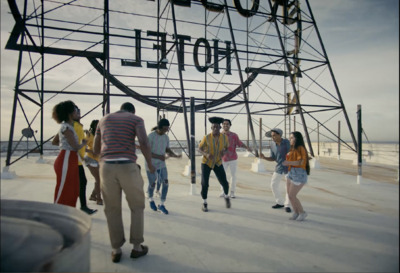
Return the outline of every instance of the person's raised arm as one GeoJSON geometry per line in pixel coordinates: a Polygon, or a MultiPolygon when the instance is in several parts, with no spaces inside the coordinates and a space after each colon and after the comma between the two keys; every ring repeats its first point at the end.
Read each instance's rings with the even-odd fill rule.
{"type": "Polygon", "coordinates": [[[168,146],[166,149],[166,153],[171,157],[180,158],[182,157],[182,154],[178,155],[176,155],[168,146]]]}
{"type": "Polygon", "coordinates": [[[59,134],[57,133],[54,137],[52,141],[52,145],[58,146],[59,144],[59,134]]]}
{"type": "Polygon", "coordinates": [[[238,136],[237,138],[237,142],[239,147],[245,148],[248,152],[252,152],[252,148],[251,150],[249,146],[248,148],[239,138],[238,136]]]}
{"type": "Polygon", "coordinates": [[[265,157],[263,153],[260,153],[260,158],[268,161],[274,161],[276,160],[272,157],[265,157]]]}
{"type": "Polygon", "coordinates": [[[151,160],[152,155],[150,147],[148,138],[146,132],[144,122],[142,121],[136,128],[136,132],[141,150],[143,155],[144,155],[146,161],[150,172],[153,173],[155,172],[155,168],[152,163],[151,160]]]}

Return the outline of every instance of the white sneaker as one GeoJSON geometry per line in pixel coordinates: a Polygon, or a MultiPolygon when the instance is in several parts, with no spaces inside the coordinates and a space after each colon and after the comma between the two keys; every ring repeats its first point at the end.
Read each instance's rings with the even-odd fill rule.
{"type": "Polygon", "coordinates": [[[299,214],[297,213],[293,213],[291,217],[290,216],[289,220],[296,220],[298,218],[299,214]]]}
{"type": "Polygon", "coordinates": [[[231,192],[230,195],[231,198],[235,198],[235,196],[234,192],[231,192]]]}
{"type": "Polygon", "coordinates": [[[223,191],[219,196],[220,197],[225,197],[225,195],[223,191]]]}
{"type": "Polygon", "coordinates": [[[304,211],[303,213],[299,214],[299,215],[296,220],[299,221],[303,221],[307,216],[308,215],[307,212],[304,211]]]}

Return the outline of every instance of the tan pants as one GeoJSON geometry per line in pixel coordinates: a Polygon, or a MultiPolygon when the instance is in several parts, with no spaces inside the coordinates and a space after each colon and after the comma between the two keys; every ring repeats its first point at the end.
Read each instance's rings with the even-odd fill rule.
{"type": "Polygon", "coordinates": [[[123,226],[121,204],[122,190],[124,191],[131,213],[130,239],[130,243],[137,244],[144,242],[144,218],[145,198],[143,188],[144,183],[141,175],[139,166],[135,163],[123,164],[113,164],[101,162],[100,165],[100,171],[101,187],[104,203],[104,210],[107,221],[112,249],[120,248],[125,242],[124,228],[123,226]]]}

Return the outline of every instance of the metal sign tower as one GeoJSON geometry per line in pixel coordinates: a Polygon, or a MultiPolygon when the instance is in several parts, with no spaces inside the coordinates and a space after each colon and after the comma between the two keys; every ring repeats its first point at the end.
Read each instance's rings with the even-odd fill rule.
{"type": "Polygon", "coordinates": [[[234,0],[230,1],[184,0],[99,1],[85,0],[68,1],[58,0],[7,0],[15,22],[5,49],[19,51],[6,166],[12,165],[12,160],[14,139],[21,128],[40,128],[39,139],[32,135],[37,147],[33,149],[43,154],[43,144],[52,138],[45,139],[45,125],[52,107],[58,102],[73,97],[89,106],[86,115],[97,112],[102,115],[109,113],[111,103],[119,97],[131,97],[139,104],[155,108],[158,118],[161,114],[172,113],[177,121],[184,124],[187,147],[190,147],[189,128],[187,112],[191,110],[204,116],[205,130],[207,115],[218,115],[230,118],[250,131],[253,145],[257,147],[253,126],[261,116],[266,118],[265,130],[279,126],[283,127],[286,135],[291,131],[291,123],[298,117],[293,126],[298,126],[306,137],[310,154],[314,156],[310,138],[317,130],[332,140],[340,139],[342,144],[355,152],[357,146],[353,131],[320,34],[308,0],[234,0]],[[353,144],[347,143],[330,130],[332,119],[340,114],[344,117],[353,144]],[[38,110],[32,115],[26,113],[33,108],[38,110]]]}

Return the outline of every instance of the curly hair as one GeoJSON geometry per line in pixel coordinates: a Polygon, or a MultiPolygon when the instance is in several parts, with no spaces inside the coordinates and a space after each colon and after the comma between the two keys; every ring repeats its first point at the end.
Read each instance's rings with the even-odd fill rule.
{"type": "Polygon", "coordinates": [[[76,107],[75,103],[70,100],[66,101],[64,101],[59,103],[53,107],[52,114],[52,118],[58,123],[60,123],[65,122],[69,120],[69,115],[74,112],[74,111],[76,107]]]}
{"type": "Polygon", "coordinates": [[[90,125],[89,132],[93,135],[95,135],[96,130],[99,120],[92,120],[91,124],[90,125]]]}

